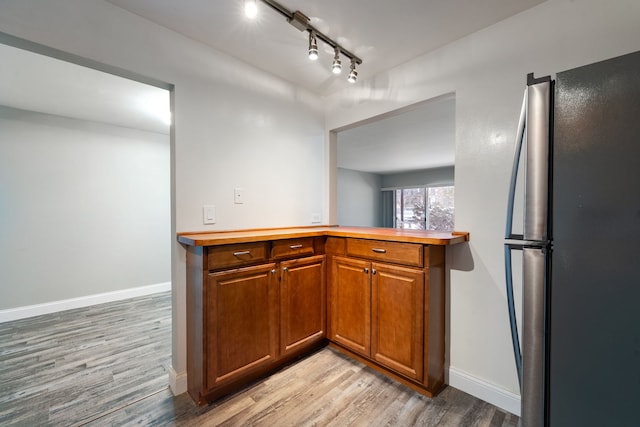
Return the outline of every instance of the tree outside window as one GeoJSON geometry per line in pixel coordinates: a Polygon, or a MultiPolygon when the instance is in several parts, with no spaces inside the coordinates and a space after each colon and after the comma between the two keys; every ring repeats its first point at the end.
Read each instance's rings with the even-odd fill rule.
{"type": "Polygon", "coordinates": [[[402,229],[437,230],[438,231],[452,231],[454,224],[454,186],[443,186],[439,187],[429,187],[409,188],[399,189],[395,190],[395,227],[402,229]]]}

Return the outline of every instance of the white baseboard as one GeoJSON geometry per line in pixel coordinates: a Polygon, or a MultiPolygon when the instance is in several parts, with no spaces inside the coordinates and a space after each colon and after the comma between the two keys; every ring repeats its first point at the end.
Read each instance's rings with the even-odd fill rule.
{"type": "Polygon", "coordinates": [[[494,405],[515,415],[520,416],[520,396],[489,383],[488,383],[457,369],[449,367],[449,385],[494,405]]]}
{"type": "Polygon", "coordinates": [[[122,300],[171,290],[171,282],[167,282],[157,284],[138,287],[110,292],[51,302],[15,308],[0,310],[0,323],[15,320],[72,309],[85,307],[98,304],[122,300]]]}
{"type": "Polygon", "coordinates": [[[183,371],[179,373],[174,370],[173,366],[169,366],[169,385],[172,392],[174,396],[176,396],[187,392],[187,372],[183,371]]]}

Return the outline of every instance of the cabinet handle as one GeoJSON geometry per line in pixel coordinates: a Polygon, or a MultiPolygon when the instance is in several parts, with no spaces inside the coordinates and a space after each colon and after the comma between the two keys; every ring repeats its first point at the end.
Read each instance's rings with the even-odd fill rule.
{"type": "Polygon", "coordinates": [[[272,269],[271,272],[273,274],[277,273],[276,272],[276,269],[272,269]]]}
{"type": "Polygon", "coordinates": [[[377,272],[377,270],[376,269],[372,269],[372,273],[374,276],[377,272]]]}
{"type": "Polygon", "coordinates": [[[372,251],[378,253],[384,253],[382,254],[386,253],[386,249],[374,248],[372,248],[372,251]]]}
{"type": "Polygon", "coordinates": [[[285,272],[289,271],[288,270],[288,267],[284,267],[283,270],[285,272]]]}
{"type": "Polygon", "coordinates": [[[298,249],[303,247],[303,245],[301,244],[296,244],[294,245],[289,245],[290,249],[298,249]]]}
{"type": "Polygon", "coordinates": [[[239,252],[234,252],[233,255],[237,257],[238,256],[244,255],[248,255],[251,254],[251,251],[237,251],[239,252]]]}
{"type": "Polygon", "coordinates": [[[368,268],[364,268],[363,272],[366,273],[370,272],[369,271],[369,269],[368,268]]]}

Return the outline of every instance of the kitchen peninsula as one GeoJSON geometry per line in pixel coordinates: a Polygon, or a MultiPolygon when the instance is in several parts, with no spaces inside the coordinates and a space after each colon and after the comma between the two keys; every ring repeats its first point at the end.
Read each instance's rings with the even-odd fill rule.
{"type": "Polygon", "coordinates": [[[301,227],[289,228],[178,234],[178,241],[187,247],[187,352],[188,392],[198,405],[210,402],[327,344],[427,396],[436,395],[444,385],[445,322],[445,246],[468,242],[468,233],[353,227],[301,227]]]}

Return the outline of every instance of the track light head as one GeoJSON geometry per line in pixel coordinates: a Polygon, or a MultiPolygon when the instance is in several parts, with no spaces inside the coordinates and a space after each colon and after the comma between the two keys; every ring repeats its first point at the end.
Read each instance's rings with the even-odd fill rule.
{"type": "Polygon", "coordinates": [[[332,70],[333,74],[340,74],[342,69],[341,62],[339,55],[340,55],[340,50],[339,48],[335,48],[334,52],[335,52],[332,66],[332,70]]]}
{"type": "Polygon", "coordinates": [[[311,31],[309,33],[309,46],[308,53],[309,59],[314,61],[318,59],[318,48],[315,34],[311,31]]]}
{"type": "Polygon", "coordinates": [[[351,59],[350,72],[348,76],[347,81],[350,83],[355,83],[357,79],[358,74],[356,68],[356,63],[355,59],[351,59]]]}

